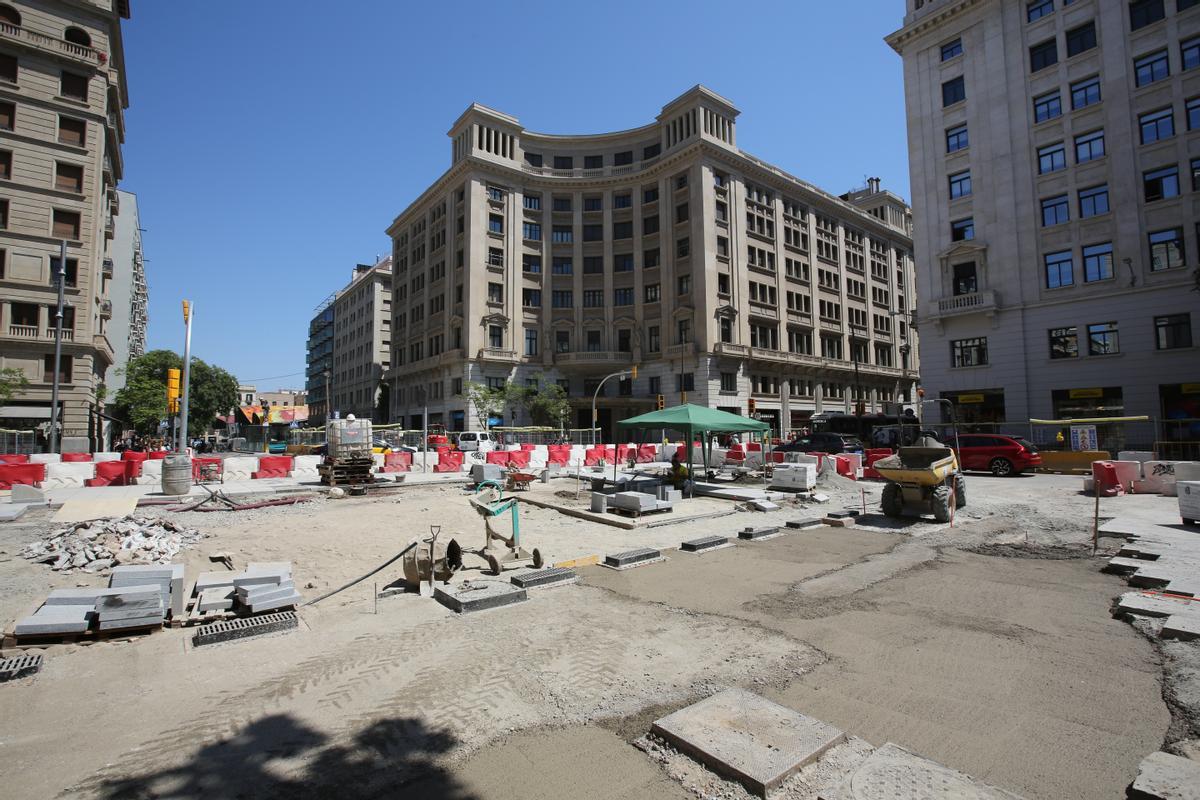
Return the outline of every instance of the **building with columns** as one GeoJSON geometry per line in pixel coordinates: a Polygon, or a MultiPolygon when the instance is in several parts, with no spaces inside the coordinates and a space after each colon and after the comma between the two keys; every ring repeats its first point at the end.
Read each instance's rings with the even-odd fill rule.
{"type": "Polygon", "coordinates": [[[664,106],[653,123],[630,130],[577,137],[529,132],[513,117],[474,103],[451,125],[451,167],[386,230],[393,241],[391,404],[393,419],[416,427],[427,403],[431,421],[458,430],[480,426],[463,388],[471,381],[498,387],[511,382],[532,387],[550,380],[564,387],[576,412],[569,426],[589,427],[593,394],[604,376],[638,365],[637,380],[609,381],[598,399],[600,427],[610,436],[612,422],[653,409],[660,394],[668,406],[684,401],[755,415],[783,432],[802,427],[814,412],[880,411],[884,403],[910,399],[917,375],[917,340],[908,315],[915,302],[909,207],[899,198],[881,190],[877,180],[841,199],[737,148],[737,110],[728,100],[698,85],[664,106]]]}
{"type": "MultiPolygon", "coordinates": [[[[111,249],[122,202],[117,189],[123,170],[124,110],[129,106],[120,21],[130,16],[128,0],[29,0],[25,2],[0,2],[0,205],[0,367],[21,370],[31,385],[0,409],[0,427],[48,431],[51,413],[60,248],[66,242],[65,304],[59,378],[63,447],[70,449],[96,449],[103,444],[102,390],[107,370],[117,362],[109,328],[114,315],[129,315],[133,300],[115,308],[110,289],[116,267],[111,249]]],[[[130,329],[123,330],[123,345],[132,339],[130,329]]]]}

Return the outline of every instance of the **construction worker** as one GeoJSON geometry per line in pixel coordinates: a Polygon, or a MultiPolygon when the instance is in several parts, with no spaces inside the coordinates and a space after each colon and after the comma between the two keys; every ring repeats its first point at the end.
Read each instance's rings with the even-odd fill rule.
{"type": "Polygon", "coordinates": [[[686,497],[691,495],[692,482],[690,479],[688,468],[682,464],[678,450],[671,458],[671,466],[668,474],[668,478],[673,488],[682,492],[686,497]]]}

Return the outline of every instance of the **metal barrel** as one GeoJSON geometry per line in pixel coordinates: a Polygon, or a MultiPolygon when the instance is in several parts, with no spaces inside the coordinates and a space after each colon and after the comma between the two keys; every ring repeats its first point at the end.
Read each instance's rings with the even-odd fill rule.
{"type": "Polygon", "coordinates": [[[184,454],[170,454],[165,457],[162,470],[162,492],[167,495],[185,495],[189,493],[192,483],[192,468],[190,456],[184,454]]]}

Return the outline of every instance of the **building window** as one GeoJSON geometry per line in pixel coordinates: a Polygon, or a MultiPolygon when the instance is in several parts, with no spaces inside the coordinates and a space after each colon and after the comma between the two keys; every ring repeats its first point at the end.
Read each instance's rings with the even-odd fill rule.
{"type": "Polygon", "coordinates": [[[957,39],[941,46],[941,61],[945,62],[962,54],[963,50],[961,39],[957,39]]]}
{"type": "Polygon", "coordinates": [[[678,277],[677,280],[677,295],[685,295],[690,293],[691,286],[690,275],[685,274],[678,277]]]}
{"type": "Polygon", "coordinates": [[[1177,167],[1173,166],[1144,173],[1143,178],[1144,194],[1146,202],[1151,202],[1178,196],[1180,192],[1178,171],[1177,167]]]}
{"type": "Polygon", "coordinates": [[[1092,282],[1110,279],[1113,277],[1113,248],[1111,243],[1101,243],[1082,247],[1085,282],[1092,282]]]}
{"type": "Polygon", "coordinates": [[[12,151],[0,151],[0,179],[5,180],[12,180],[12,170],[13,156],[12,151]]]}
{"type": "Polygon", "coordinates": [[[655,268],[660,265],[660,250],[657,248],[653,248],[643,251],[643,267],[646,269],[655,268]]]}
{"type": "Polygon", "coordinates": [[[489,328],[489,343],[492,348],[501,348],[503,345],[503,330],[501,326],[497,325],[491,325],[489,328]]]}
{"type": "Polygon", "coordinates": [[[1062,111],[1061,104],[1061,97],[1059,91],[1054,91],[1034,98],[1035,123],[1040,123],[1061,116],[1062,111]]]}
{"type": "Polygon", "coordinates": [[[690,319],[685,318],[677,320],[677,329],[676,344],[688,344],[691,340],[691,323],[690,319]]]}
{"type": "Polygon", "coordinates": [[[1141,87],[1166,78],[1170,75],[1167,50],[1161,50],[1139,58],[1134,61],[1136,87],[1141,87]]]}
{"type": "Polygon", "coordinates": [[[53,212],[52,230],[51,235],[57,239],[79,240],[80,236],[81,217],[79,213],[56,209],[53,212]]]}
{"type": "MultiPolygon", "coordinates": [[[[617,351],[627,353],[632,352],[631,339],[631,330],[627,329],[619,329],[617,332],[617,351]]],[[[631,381],[622,381],[622,386],[624,389],[627,385],[631,389],[631,381]]],[[[627,391],[623,391],[622,394],[631,394],[627,391]]]]}
{"type": "Polygon", "coordinates": [[[968,126],[964,124],[946,130],[946,152],[950,153],[965,149],[969,146],[968,126]]]}
{"type": "Polygon", "coordinates": [[[1066,168],[1065,147],[1062,141],[1041,147],[1038,151],[1039,174],[1045,174],[1066,168]]]}
{"type": "Polygon", "coordinates": [[[1088,352],[1090,356],[1111,355],[1119,353],[1118,327],[1115,321],[1090,324],[1087,327],[1088,339],[1088,352]]]}
{"type": "Polygon", "coordinates": [[[15,104],[8,102],[0,102],[0,130],[6,130],[10,131],[14,129],[15,121],[15,104]]]}
{"type": "Polygon", "coordinates": [[[572,197],[554,197],[552,200],[552,210],[556,212],[570,212],[572,209],[572,197]]]}
{"type": "Polygon", "coordinates": [[[1200,98],[1192,98],[1186,102],[1186,110],[1188,122],[1188,130],[1200,129],[1200,98]]]}
{"type": "Polygon", "coordinates": [[[599,224],[585,224],[583,227],[583,242],[598,242],[603,240],[603,226],[599,224]]]}
{"type": "Polygon", "coordinates": [[[524,288],[522,291],[522,301],[523,307],[530,308],[540,308],[542,303],[541,300],[541,289],[524,288]]]}
{"type": "Polygon", "coordinates": [[[686,173],[678,175],[675,179],[675,189],[678,190],[682,189],[686,187],[688,183],[688,177],[686,173]]]}
{"type": "Polygon", "coordinates": [[[975,262],[967,262],[953,265],[953,292],[954,296],[973,294],[978,291],[977,276],[977,270],[975,262]]]}
{"type": "Polygon", "coordinates": [[[950,199],[955,199],[969,196],[972,192],[970,171],[966,170],[949,176],[950,199]]]}
{"type": "Polygon", "coordinates": [[[1187,348],[1192,346],[1192,339],[1189,313],[1175,314],[1155,317],[1156,343],[1156,349],[1161,350],[1187,348]]]}
{"type": "Polygon", "coordinates": [[[527,164],[533,167],[541,168],[543,165],[543,156],[537,153],[525,152],[524,157],[527,164]]]}
{"type": "Polygon", "coordinates": [[[1076,110],[1101,102],[1101,85],[1098,75],[1073,83],[1070,87],[1072,102],[1072,109],[1076,110]]]}
{"type": "Polygon", "coordinates": [[[1192,191],[1200,191],[1200,159],[1194,159],[1191,161],[1192,179],[1192,191]]]}
{"type": "Polygon", "coordinates": [[[583,274],[603,274],[603,256],[585,256],[583,259],[583,274]]]}
{"type": "Polygon", "coordinates": [[[1159,271],[1183,266],[1185,262],[1183,235],[1182,228],[1174,228],[1148,233],[1150,250],[1151,271],[1159,271]]]}
{"type": "Polygon", "coordinates": [[[719,295],[730,295],[730,276],[725,273],[718,273],[717,277],[718,281],[717,289],[719,295]]]}
{"type": "Polygon", "coordinates": [[[536,356],[538,353],[538,331],[534,328],[525,328],[525,356],[536,356]]]}
{"type": "Polygon", "coordinates": [[[1173,108],[1167,108],[1141,114],[1138,118],[1140,133],[1141,144],[1149,144],[1170,137],[1174,135],[1173,108]]]}
{"type": "Polygon", "coordinates": [[[1109,201],[1107,184],[1079,190],[1079,213],[1081,218],[1087,218],[1109,212],[1109,201]]]}
{"type": "Polygon", "coordinates": [[[658,187],[652,187],[643,190],[643,204],[648,204],[657,202],[658,198],[658,187]]]}
{"type": "Polygon", "coordinates": [[[63,144],[79,147],[86,147],[86,133],[87,125],[85,121],[66,117],[60,117],[58,128],[58,141],[63,144]]]}
{"type": "Polygon", "coordinates": [[[533,274],[540,274],[542,271],[542,263],[541,256],[530,254],[523,254],[523,272],[533,274]]]}
{"type": "Polygon", "coordinates": [[[622,254],[614,254],[613,258],[614,272],[630,272],[634,270],[634,261],[632,253],[626,253],[622,254]]]}
{"type": "Polygon", "coordinates": [[[1077,163],[1083,163],[1103,157],[1105,153],[1104,130],[1098,130],[1090,133],[1078,135],[1074,140],[1076,159],[1077,163]]]}
{"type": "Polygon", "coordinates": [[[619,209],[630,208],[632,205],[632,195],[629,193],[619,194],[613,196],[613,205],[614,209],[619,209]]]}
{"type": "Polygon", "coordinates": [[[574,307],[572,290],[554,290],[552,293],[552,307],[556,308],[569,309],[574,307]]]}
{"type": "Polygon", "coordinates": [[[1049,330],[1049,343],[1050,359],[1076,358],[1078,354],[1078,337],[1076,325],[1067,327],[1053,328],[1049,330]]]}
{"type": "Polygon", "coordinates": [[[1053,0],[1031,0],[1026,4],[1027,22],[1031,22],[1054,13],[1054,4],[1053,0]]]}
{"type": "Polygon", "coordinates": [[[1094,22],[1089,22],[1066,32],[1065,40],[1068,57],[1072,57],[1096,47],[1097,42],[1094,22]]]}
{"type": "Polygon", "coordinates": [[[504,190],[498,186],[488,185],[486,188],[486,194],[489,200],[500,202],[504,201],[505,194],[504,190]]]}
{"type": "Polygon", "coordinates": [[[677,373],[675,377],[676,391],[682,392],[685,391],[694,391],[694,373],[677,373]]]}
{"type": "Polygon", "coordinates": [[[584,169],[601,169],[603,166],[603,157],[600,155],[590,155],[588,156],[584,156],[584,169]]]}
{"type": "Polygon", "coordinates": [[[501,215],[491,214],[489,218],[488,228],[490,233],[503,234],[503,218],[501,215]]]}
{"type": "Polygon", "coordinates": [[[660,327],[655,325],[647,327],[647,348],[649,352],[655,353],[660,351],[661,347],[660,327]]]}
{"type": "Polygon", "coordinates": [[[542,229],[541,224],[530,222],[523,222],[523,238],[532,241],[540,241],[542,238],[542,229]]]}
{"type": "Polygon", "coordinates": [[[614,306],[629,306],[634,304],[634,291],[632,287],[614,288],[614,306]]]}
{"type": "Polygon", "coordinates": [[[552,227],[552,243],[569,243],[573,242],[573,229],[569,226],[556,226],[552,227]]]}
{"type": "Polygon", "coordinates": [[[1181,43],[1181,69],[1185,71],[1200,66],[1200,37],[1195,37],[1181,43]]]}
{"type": "Polygon", "coordinates": [[[1057,63],[1057,48],[1055,39],[1053,38],[1029,47],[1030,68],[1031,72],[1036,72],[1053,65],[1057,63]]]}
{"type": "Polygon", "coordinates": [[[503,284],[492,282],[488,284],[488,301],[492,303],[503,303],[503,284]]]}
{"type": "Polygon", "coordinates": [[[555,353],[565,353],[570,352],[570,330],[555,330],[555,353]]]}
{"type": "Polygon", "coordinates": [[[724,392],[735,392],[737,388],[737,377],[735,372],[720,372],[720,390],[724,392]]]}
{"type": "Polygon", "coordinates": [[[603,197],[585,197],[583,201],[583,209],[585,212],[594,211],[601,211],[603,208],[603,197]]]}
{"type": "Polygon", "coordinates": [[[942,84],[943,107],[947,107],[966,99],[964,77],[960,76],[942,84]]]}
{"type": "Polygon", "coordinates": [[[973,218],[966,218],[951,222],[951,237],[952,241],[965,241],[974,239],[974,225],[973,218]]]}
{"type": "Polygon", "coordinates": [[[1046,279],[1046,287],[1052,289],[1073,285],[1073,258],[1071,250],[1045,254],[1044,259],[1046,279]]]}
{"type": "MultiPolygon", "coordinates": [[[[78,273],[78,259],[74,258],[68,258],[66,264],[64,286],[72,288],[77,287],[78,273]]],[[[51,277],[51,286],[57,286],[57,279],[60,263],[59,257],[51,257],[49,260],[49,265],[51,277]]],[[[73,314],[74,308],[64,310],[64,311],[70,310],[73,314]]],[[[74,327],[72,326],[66,326],[64,323],[64,327],[74,327]]]]}
{"type": "MultiPolygon", "coordinates": [[[[633,232],[632,221],[613,222],[613,238],[617,240],[632,238],[633,232]]],[[[586,234],[586,225],[585,232],[586,234]]]]}
{"type": "Polygon", "coordinates": [[[1164,0],[1134,0],[1129,4],[1130,27],[1134,31],[1163,19],[1165,15],[1164,0]]]}
{"type": "Polygon", "coordinates": [[[523,195],[523,207],[528,210],[541,210],[542,206],[541,197],[540,195],[523,195]]]}
{"type": "Polygon", "coordinates": [[[1066,223],[1069,219],[1069,204],[1067,195],[1062,195],[1050,198],[1046,198],[1041,201],[1042,219],[1042,226],[1046,227],[1066,223]]]}
{"type": "Polygon", "coordinates": [[[13,84],[18,84],[18,62],[15,56],[0,53],[0,80],[13,84]]]}
{"type": "MultiPolygon", "coordinates": [[[[73,375],[73,356],[62,353],[59,364],[60,368],[58,379],[60,383],[71,383],[73,375]]],[[[54,379],[54,361],[55,359],[53,354],[48,354],[44,356],[44,381],[47,383],[53,383],[54,379]]]]}
{"type": "Polygon", "coordinates": [[[594,290],[588,289],[583,291],[583,307],[588,308],[596,308],[604,306],[603,297],[603,290],[594,290]]]}
{"type": "Polygon", "coordinates": [[[553,168],[557,170],[568,170],[573,169],[573,157],[569,156],[555,156],[553,160],[553,168]]]}
{"type": "Polygon", "coordinates": [[[656,284],[647,284],[644,288],[644,301],[647,303],[652,303],[659,302],[661,298],[660,284],[654,283],[656,284]]]}
{"type": "Polygon", "coordinates": [[[552,274],[557,275],[569,275],[573,274],[573,262],[571,258],[563,257],[555,257],[552,261],[552,274]]]}
{"type": "Polygon", "coordinates": [[[688,237],[684,237],[676,241],[676,258],[687,258],[690,254],[690,241],[688,237]]]}
{"type": "Polygon", "coordinates": [[[951,341],[952,363],[955,368],[963,367],[982,366],[988,364],[987,349],[987,337],[977,337],[951,341]]]}
{"type": "Polygon", "coordinates": [[[633,151],[622,151],[614,154],[614,160],[613,162],[615,166],[620,166],[632,164],[633,160],[633,151]]]}
{"type": "Polygon", "coordinates": [[[60,94],[64,97],[82,101],[87,101],[88,97],[88,78],[84,76],[71,73],[65,71],[61,73],[60,90],[60,94]]]}

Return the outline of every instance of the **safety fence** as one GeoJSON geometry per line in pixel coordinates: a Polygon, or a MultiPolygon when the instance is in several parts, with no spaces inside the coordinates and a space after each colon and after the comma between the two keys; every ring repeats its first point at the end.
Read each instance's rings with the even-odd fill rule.
{"type": "Polygon", "coordinates": [[[36,433],[32,431],[8,430],[0,430],[0,453],[11,454],[30,454],[42,451],[37,442],[36,433]]]}
{"type": "MultiPolygon", "coordinates": [[[[1035,419],[1023,421],[958,424],[958,433],[993,434],[1024,438],[1045,451],[1108,451],[1115,456],[1122,451],[1148,451],[1165,460],[1200,460],[1200,419],[1180,419],[1164,420],[1147,417],[1123,417],[1062,420],[1043,420],[1035,419]]],[[[922,427],[934,430],[943,442],[953,437],[954,426],[944,423],[926,423],[922,427]]]]}

